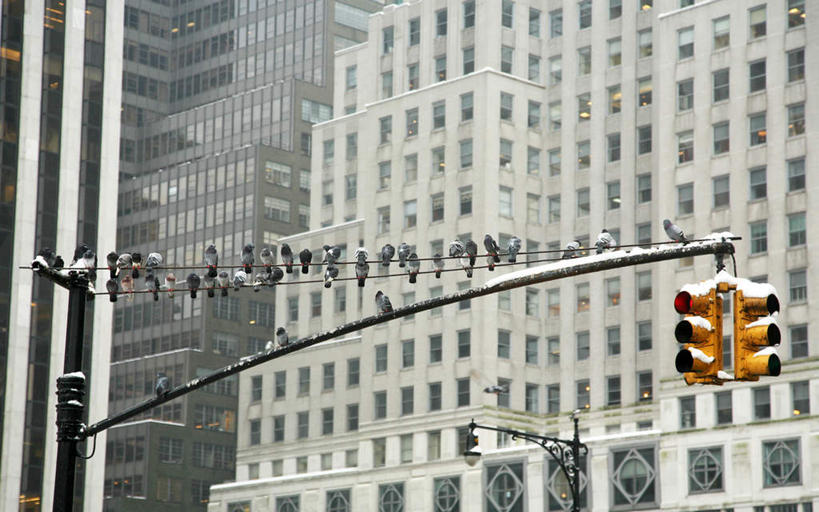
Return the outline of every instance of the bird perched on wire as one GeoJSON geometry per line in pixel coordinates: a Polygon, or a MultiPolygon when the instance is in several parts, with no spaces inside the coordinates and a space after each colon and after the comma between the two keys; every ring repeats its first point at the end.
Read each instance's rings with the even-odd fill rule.
{"type": "Polygon", "coordinates": [[[218,253],[217,249],[214,244],[210,244],[204,251],[204,262],[207,267],[207,276],[213,279],[217,277],[218,273],[217,267],[218,265],[218,253]]]}
{"type": "Polygon", "coordinates": [[[145,263],[146,275],[146,279],[153,279],[155,275],[156,269],[162,264],[163,258],[161,254],[157,252],[151,252],[146,259],[145,263]]]}
{"type": "Polygon", "coordinates": [[[420,271],[421,264],[417,254],[413,252],[409,255],[408,260],[407,267],[407,271],[409,275],[409,281],[411,284],[415,284],[417,280],[417,276],[420,271]]]}
{"type": "Polygon", "coordinates": [[[222,297],[228,296],[228,289],[230,285],[230,274],[226,271],[220,271],[218,274],[216,279],[218,287],[220,288],[222,297]]]}
{"type": "Polygon", "coordinates": [[[449,256],[452,258],[457,258],[463,255],[465,251],[465,247],[463,243],[458,239],[454,239],[456,240],[451,241],[449,245],[449,256]]]}
{"type": "Polygon", "coordinates": [[[128,272],[133,268],[133,264],[132,255],[128,253],[123,253],[118,256],[116,265],[119,271],[118,274],[122,276],[122,271],[128,272]]]}
{"type": "Polygon", "coordinates": [[[117,266],[119,255],[114,251],[110,251],[106,257],[107,266],[110,274],[110,279],[116,279],[118,275],[118,264],[117,266]]]}
{"type": "Polygon", "coordinates": [[[381,290],[378,290],[375,296],[375,300],[378,313],[381,314],[392,312],[393,308],[388,296],[384,294],[381,290]]]}
{"type": "Polygon", "coordinates": [[[201,282],[201,278],[195,273],[191,273],[186,277],[186,282],[190,293],[190,297],[194,300],[197,296],[197,290],[199,289],[201,282]]]}
{"type": "Polygon", "coordinates": [[[243,248],[241,254],[241,261],[245,274],[252,274],[252,266],[255,260],[254,256],[254,252],[255,246],[251,243],[247,243],[243,248]]]}
{"type": "Polygon", "coordinates": [[[577,252],[581,247],[581,243],[577,240],[573,240],[567,244],[566,248],[563,252],[562,259],[568,259],[577,257],[577,252]]]}
{"type": "Polygon", "coordinates": [[[617,244],[616,241],[610,233],[604,228],[598,236],[596,243],[595,241],[596,253],[601,254],[606,249],[611,249],[615,248],[617,244]]]}
{"type": "Polygon", "coordinates": [[[324,287],[329,289],[332,285],[333,280],[337,278],[339,273],[338,267],[334,264],[330,265],[325,268],[324,277],[324,287]]]}
{"type": "Polygon", "coordinates": [[[680,242],[686,245],[689,241],[680,227],[673,223],[668,219],[663,219],[663,226],[666,233],[672,241],[680,242]]]}
{"type": "Polygon", "coordinates": [[[240,269],[234,273],[233,279],[234,291],[238,291],[244,286],[248,279],[247,273],[244,270],[240,269]]]}
{"type": "Polygon", "coordinates": [[[82,241],[75,249],[71,262],[69,266],[70,268],[74,268],[77,264],[83,257],[87,251],[91,250],[89,246],[82,241]]]}
{"type": "Polygon", "coordinates": [[[477,257],[478,249],[477,244],[471,239],[466,241],[465,246],[465,251],[469,258],[469,264],[472,268],[475,266],[477,257]]]}
{"type": "Polygon", "coordinates": [[[126,295],[126,301],[133,301],[134,284],[134,280],[131,274],[126,273],[121,276],[120,283],[121,287],[123,291],[126,295]]]}
{"type": "Polygon", "coordinates": [[[341,256],[341,247],[337,246],[324,245],[323,248],[324,252],[323,263],[326,263],[328,265],[335,265],[335,264],[341,256]]]}
{"type": "Polygon", "coordinates": [[[385,267],[389,267],[391,260],[395,253],[395,249],[392,245],[388,243],[383,246],[381,250],[381,265],[385,267]]]}
{"type": "Polygon", "coordinates": [[[283,264],[285,268],[286,273],[290,274],[294,271],[292,270],[293,264],[293,253],[291,248],[287,243],[283,243],[280,248],[280,252],[282,259],[283,264]]]}
{"type": "Polygon", "coordinates": [[[508,250],[507,258],[508,263],[516,263],[517,255],[521,248],[521,239],[513,235],[508,241],[508,245],[507,252],[508,250]]]}
{"type": "Polygon", "coordinates": [[[280,326],[276,331],[276,336],[279,347],[286,347],[289,343],[289,337],[287,332],[285,328],[280,326]]]}
{"type": "Polygon", "coordinates": [[[117,302],[118,298],[117,296],[118,292],[118,284],[116,279],[113,277],[106,281],[106,289],[109,294],[109,298],[110,302],[117,302]]]}
{"type": "Polygon", "coordinates": [[[272,267],[275,262],[275,256],[274,252],[267,247],[263,247],[260,251],[259,256],[262,263],[267,273],[270,274],[272,271],[272,267]]]}
{"type": "Polygon", "coordinates": [[[433,265],[435,273],[436,278],[440,279],[442,271],[444,267],[444,261],[442,257],[438,252],[433,255],[433,265]]]}
{"type": "Polygon", "coordinates": [[[309,267],[312,262],[313,257],[312,252],[308,249],[303,249],[299,254],[299,258],[301,265],[301,270],[302,274],[309,274],[309,267]]]}
{"type": "Polygon", "coordinates": [[[57,257],[56,253],[52,249],[48,248],[42,248],[34,259],[31,264],[31,268],[36,270],[42,268],[49,268],[53,267],[57,257]]]}
{"type": "Polygon", "coordinates": [[[167,376],[163,372],[157,373],[157,378],[155,388],[155,392],[157,397],[161,397],[166,395],[170,390],[170,382],[167,376]]]}
{"type": "Polygon", "coordinates": [[[215,295],[216,281],[216,277],[211,277],[209,271],[202,276],[203,278],[204,287],[206,288],[208,298],[213,298],[215,295]]]}
{"type": "Polygon", "coordinates": [[[135,252],[131,254],[132,262],[132,276],[134,279],[138,279],[140,274],[139,275],[139,270],[142,265],[142,256],[140,252],[135,252]]]}
{"type": "Polygon", "coordinates": [[[399,267],[403,269],[406,265],[406,262],[411,250],[409,245],[404,242],[399,244],[398,251],[399,267]]]}
{"type": "Polygon", "coordinates": [[[471,259],[466,251],[464,251],[459,259],[459,262],[465,271],[468,278],[472,278],[473,274],[473,268],[470,264],[471,259]]]}
{"type": "Polygon", "coordinates": [[[486,234],[484,238],[484,246],[488,254],[492,259],[494,263],[500,263],[500,257],[499,255],[500,249],[497,243],[494,239],[490,234],[486,234]]]}
{"type": "Polygon", "coordinates": [[[165,289],[167,290],[169,298],[173,299],[175,290],[176,282],[176,276],[170,272],[165,275],[165,289]]]}
{"type": "Polygon", "coordinates": [[[253,292],[259,292],[262,286],[266,284],[268,276],[266,272],[261,273],[256,273],[255,278],[253,284],[253,292]]]}
{"type": "Polygon", "coordinates": [[[159,291],[160,285],[159,280],[154,274],[150,278],[146,278],[146,288],[152,292],[154,301],[159,301],[159,291]]]}
{"type": "Polygon", "coordinates": [[[274,266],[271,270],[270,275],[269,273],[267,281],[270,287],[274,286],[283,279],[284,273],[279,266],[274,266]]]}
{"type": "Polygon", "coordinates": [[[274,342],[272,340],[268,340],[265,345],[264,350],[264,351],[268,353],[274,350],[275,346],[274,342]]]}
{"type": "Polygon", "coordinates": [[[497,385],[492,385],[484,388],[484,393],[495,394],[499,394],[508,392],[508,385],[499,385],[495,384],[497,385]]]}
{"type": "Polygon", "coordinates": [[[359,287],[364,287],[369,270],[369,264],[367,263],[368,253],[364,247],[360,247],[353,253],[356,260],[355,269],[356,276],[359,287]]]}

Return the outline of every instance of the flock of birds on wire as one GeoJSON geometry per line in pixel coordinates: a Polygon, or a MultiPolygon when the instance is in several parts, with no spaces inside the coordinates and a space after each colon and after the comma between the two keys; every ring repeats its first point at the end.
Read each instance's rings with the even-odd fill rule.
{"type": "MultiPolygon", "coordinates": [[[[162,292],[173,298],[176,291],[187,291],[194,300],[200,290],[206,291],[208,297],[214,297],[217,289],[221,296],[227,296],[230,287],[237,291],[244,287],[251,287],[257,292],[264,286],[276,286],[284,277],[285,273],[292,274],[300,268],[302,274],[307,274],[311,265],[324,265],[324,288],[330,288],[339,275],[339,265],[353,264],[358,287],[364,287],[372,262],[388,268],[397,254],[398,267],[405,269],[410,283],[415,283],[423,261],[431,259],[433,270],[424,273],[434,273],[436,278],[440,278],[445,266],[445,259],[456,259],[470,279],[479,257],[478,245],[472,239],[463,241],[456,239],[450,242],[448,258],[437,253],[431,258],[420,258],[404,241],[396,248],[390,244],[383,245],[378,260],[370,261],[367,249],[360,246],[354,253],[354,261],[339,261],[342,251],[340,246],[323,245],[323,260],[314,263],[314,254],[308,249],[303,249],[296,255],[287,243],[282,243],[278,252],[282,262],[277,265],[275,248],[263,247],[257,254],[262,265],[256,265],[255,244],[249,243],[242,248],[240,258],[241,264],[232,275],[226,270],[219,270],[219,254],[213,243],[205,249],[203,257],[206,271],[202,276],[192,271],[186,278],[186,288],[176,288],[177,279],[174,273],[169,271],[164,275],[164,284],[160,284],[158,273],[162,268],[163,258],[159,252],[151,252],[144,259],[140,253],[119,253],[112,251],[105,257],[109,273],[106,289],[111,302],[116,302],[119,295],[126,295],[126,300],[131,300],[135,291],[136,282],[144,272],[145,289],[143,293],[152,293],[156,302],[162,292]],[[259,271],[253,276],[254,267],[259,271]]],[[[62,258],[49,248],[42,249],[31,263],[32,269],[49,268],[63,272],[86,272],[91,284],[96,280],[97,256],[91,248],[82,242],[75,250],[71,264],[66,269],[62,258]]],[[[494,271],[504,255],[508,265],[515,265],[521,249],[521,239],[512,235],[504,251],[489,233],[483,237],[487,270],[494,271]]],[[[604,228],[595,241],[596,254],[617,248],[617,240],[604,228]]],[[[688,239],[680,228],[667,219],[663,221],[665,232],[673,242],[689,243],[688,239]]],[[[585,253],[580,241],[574,239],[562,251],[562,259],[574,258],[585,253]]],[[[379,289],[374,299],[379,313],[392,312],[392,306],[388,297],[379,289]]],[[[166,267],[167,270],[181,267],[166,267]]]]}

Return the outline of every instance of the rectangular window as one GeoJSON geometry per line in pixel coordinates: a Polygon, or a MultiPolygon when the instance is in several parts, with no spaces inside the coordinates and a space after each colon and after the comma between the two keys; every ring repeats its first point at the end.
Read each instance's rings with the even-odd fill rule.
{"type": "Polygon", "coordinates": [[[809,355],[808,342],[808,327],[807,324],[789,326],[789,335],[791,351],[791,359],[806,357],[809,355]]]}
{"type": "Polygon", "coordinates": [[[435,33],[436,37],[441,37],[447,35],[447,8],[436,11],[435,16],[435,33]]]}
{"type": "Polygon", "coordinates": [[[590,168],[591,163],[590,160],[590,141],[586,140],[577,143],[577,170],[582,170],[590,168]]]}
{"type": "Polygon", "coordinates": [[[652,29],[646,29],[638,32],[638,59],[652,56],[653,54],[652,29]]]}
{"type": "Polygon", "coordinates": [[[531,384],[527,383],[525,387],[525,409],[527,412],[538,413],[539,411],[539,385],[535,384],[531,384]]]}
{"type": "Polygon", "coordinates": [[[805,212],[790,214],[788,217],[789,247],[794,247],[801,246],[806,244],[806,216],[805,212]]]}
{"type": "Polygon", "coordinates": [[[804,190],[806,185],[805,180],[805,159],[802,158],[787,161],[788,173],[788,192],[791,192],[799,190],[804,190]]]}
{"type": "Polygon", "coordinates": [[[732,423],[732,398],[731,391],[721,392],[715,393],[716,411],[716,421],[718,425],[732,423]]]}
{"type": "Polygon", "coordinates": [[[576,381],[576,408],[581,409],[590,409],[590,384],[588,379],[584,379],[576,381]]]}
{"type": "Polygon", "coordinates": [[[651,233],[651,223],[643,223],[636,226],[637,243],[644,245],[651,245],[652,238],[651,233]]]}
{"type": "Polygon", "coordinates": [[[529,54],[528,59],[528,69],[527,78],[531,81],[538,83],[540,82],[540,74],[541,60],[539,56],[535,55],[529,54]]]}
{"type": "Polygon", "coordinates": [[[525,342],[525,360],[527,364],[537,365],[539,357],[538,358],[539,339],[537,336],[533,336],[527,335],[525,342]]]}
{"type": "Polygon", "coordinates": [[[469,74],[475,71],[475,54],[474,47],[471,47],[463,49],[463,74],[469,74]]]}
{"type": "Polygon", "coordinates": [[[549,13],[550,38],[554,38],[562,36],[563,32],[563,16],[562,9],[557,9],[549,13]]]}
{"type": "Polygon", "coordinates": [[[750,187],[749,200],[756,200],[765,198],[767,195],[767,188],[766,167],[756,167],[749,170],[749,181],[750,187]]]}
{"type": "Polygon", "coordinates": [[[677,82],[678,110],[680,112],[693,109],[694,103],[694,86],[693,79],[686,79],[688,80],[677,82]]]}
{"type": "Polygon", "coordinates": [[[418,89],[419,85],[419,68],[418,64],[412,64],[407,67],[408,71],[408,90],[413,90],[418,89]]]}
{"type": "Polygon", "coordinates": [[[415,200],[404,202],[404,229],[410,229],[415,227],[417,223],[417,201],[415,200]]]}
{"type": "Polygon", "coordinates": [[[447,76],[446,73],[446,56],[444,55],[435,58],[435,74],[437,82],[445,81],[447,76]]]}
{"type": "Polygon", "coordinates": [[[558,384],[547,386],[547,413],[555,414],[560,412],[560,389],[558,384]]]}
{"type": "Polygon", "coordinates": [[[560,149],[553,149],[548,151],[549,167],[549,176],[556,176],[560,175],[561,165],[561,156],[560,149]]]}
{"type": "Polygon", "coordinates": [[[417,181],[418,169],[418,158],[417,153],[413,153],[413,154],[405,156],[404,162],[405,176],[405,183],[411,183],[417,181]]]}
{"type": "Polygon", "coordinates": [[[513,217],[512,193],[512,189],[508,187],[501,186],[499,189],[499,215],[507,217],[513,217]]]}
{"type": "Polygon", "coordinates": [[[805,134],[805,103],[799,103],[788,106],[788,136],[790,137],[805,134]]]}
{"type": "Polygon", "coordinates": [[[428,408],[430,412],[435,411],[441,410],[442,403],[441,392],[441,383],[439,382],[428,383],[429,404],[428,408]]]}
{"type": "Polygon", "coordinates": [[[475,0],[468,0],[463,3],[463,28],[469,28],[474,26],[475,22],[475,0]]]}
{"type": "Polygon", "coordinates": [[[470,357],[471,351],[471,339],[470,330],[462,330],[457,332],[457,344],[458,358],[466,358],[470,357]]]}
{"type": "Polygon", "coordinates": [[[693,161],[694,157],[694,146],[693,131],[688,131],[682,132],[677,134],[678,148],[678,163],[681,164],[693,161]]]}
{"type": "MultiPolygon", "coordinates": [[[[804,48],[799,48],[787,52],[787,81],[790,82],[802,80],[804,79],[805,70],[804,61],[804,48]]],[[[764,61],[763,63],[763,76],[764,74],[764,61]]]]}
{"type": "Polygon", "coordinates": [[[511,335],[510,331],[498,330],[497,343],[497,354],[498,358],[506,359],[510,359],[511,345],[511,335]]]}
{"type": "Polygon", "coordinates": [[[729,152],[730,148],[729,127],[729,122],[727,121],[713,125],[713,147],[714,155],[723,154],[729,152]]]}
{"type": "Polygon", "coordinates": [[[310,390],[310,367],[302,367],[298,369],[299,382],[298,395],[308,395],[310,390]]]}
{"type": "Polygon", "coordinates": [[[384,190],[389,188],[391,183],[391,161],[385,161],[383,162],[379,162],[379,190],[384,190]]]}
{"type": "MultiPolygon", "coordinates": [[[[373,467],[381,467],[385,466],[386,462],[386,438],[377,438],[373,440],[373,467]]],[[[403,498],[403,492],[401,492],[402,500],[403,498]]]]}
{"type": "Polygon", "coordinates": [[[610,134],[607,135],[607,158],[608,162],[615,162],[620,160],[620,134],[619,132],[610,134]]]}
{"type": "Polygon", "coordinates": [[[803,26],[805,22],[806,15],[805,8],[806,0],[788,0],[788,29],[803,26]]]}
{"type": "Polygon", "coordinates": [[[500,97],[500,120],[507,120],[511,121],[513,113],[513,102],[514,98],[512,94],[501,92],[500,97]]]}
{"type": "MultiPolygon", "coordinates": [[[[444,101],[440,101],[432,104],[432,109],[433,125],[433,129],[444,128],[446,123],[445,103],[444,101]]],[[[416,120],[417,123],[417,117],[416,120]]]]}
{"type": "Polygon", "coordinates": [[[277,399],[281,398],[285,398],[286,394],[286,371],[279,371],[274,373],[274,398],[277,399]]]}
{"type": "Polygon", "coordinates": [[[576,217],[587,217],[590,212],[590,207],[589,188],[583,188],[578,190],[577,191],[577,206],[576,217]]]}
{"type": "Polygon", "coordinates": [[[590,344],[589,346],[590,339],[589,332],[587,331],[576,333],[576,357],[577,361],[588,360],[590,353],[590,344]]]}
{"type": "Polygon", "coordinates": [[[621,112],[622,104],[622,94],[620,84],[612,86],[607,89],[608,95],[608,103],[609,101],[608,110],[608,114],[615,114],[621,112]]]}
{"type": "Polygon", "coordinates": [[[620,38],[608,40],[608,67],[615,67],[620,65],[622,60],[622,46],[620,38]]]}
{"type": "Polygon", "coordinates": [[[394,45],[394,26],[389,26],[382,29],[382,54],[388,54],[392,53],[394,45]]]}
{"type": "Polygon", "coordinates": [[[653,377],[651,371],[645,371],[643,372],[638,372],[637,377],[638,395],[637,400],[641,402],[644,401],[651,401],[653,396],[653,377]]]}
{"type": "Polygon", "coordinates": [[[556,288],[547,290],[547,305],[548,315],[552,317],[558,317],[560,313],[560,290],[556,288]]]}
{"type": "Polygon", "coordinates": [[[251,379],[251,401],[260,401],[262,398],[262,376],[253,376],[251,379]]]}
{"type": "Polygon", "coordinates": [[[807,301],[807,296],[808,292],[807,285],[807,277],[806,270],[796,270],[788,273],[789,277],[789,294],[790,302],[794,303],[805,302],[807,301]]]}
{"type": "Polygon", "coordinates": [[[334,414],[334,410],[331,408],[322,409],[322,435],[331,435],[333,432],[334,414]]]}
{"type": "Polygon", "coordinates": [[[725,16],[712,21],[713,37],[712,41],[713,51],[716,51],[730,46],[730,16],[725,16]]]}
{"type": "Polygon", "coordinates": [[[441,433],[439,429],[435,431],[431,431],[427,433],[427,461],[432,461],[439,460],[441,456],[441,433]]]}
{"type": "Polygon", "coordinates": [[[420,18],[414,18],[409,20],[408,37],[409,46],[419,45],[420,41],[420,18]]]}
{"type": "Polygon", "coordinates": [[[581,0],[578,4],[578,26],[580,30],[591,27],[592,23],[592,0],[581,0]]]}
{"type": "Polygon", "coordinates": [[[512,68],[514,57],[514,48],[506,46],[501,46],[501,64],[500,68],[501,72],[506,73],[512,73],[512,68]]]}
{"type": "Polygon", "coordinates": [[[637,132],[638,144],[637,149],[638,155],[649,154],[652,150],[652,129],[651,125],[646,125],[638,127],[637,132]]]}
{"type": "Polygon", "coordinates": [[[375,345],[375,373],[387,372],[387,368],[388,358],[387,360],[388,352],[388,346],[385,344],[375,345]]]}
{"type": "MultiPolygon", "coordinates": [[[[459,215],[470,215],[472,212],[472,187],[470,186],[459,188],[459,215]]],[[[443,209],[443,205],[441,208],[443,209]]]]}
{"type": "Polygon", "coordinates": [[[587,46],[587,47],[580,48],[577,50],[578,72],[577,70],[578,75],[587,75],[591,73],[592,60],[591,59],[591,47],[587,46]]]}
{"type": "Polygon", "coordinates": [[[771,401],[770,386],[764,386],[762,387],[757,387],[752,389],[754,417],[754,420],[766,420],[771,418],[771,401]]]}
{"type": "Polygon", "coordinates": [[[416,108],[405,111],[406,121],[406,137],[414,136],[418,134],[418,109],[416,108]]]}
{"type": "Polygon", "coordinates": [[[754,39],[762,37],[766,35],[766,6],[765,4],[749,9],[749,38],[754,39]]]}
{"type": "Polygon", "coordinates": [[[620,326],[610,327],[606,329],[607,337],[607,354],[610,356],[614,356],[619,355],[621,351],[620,332],[620,326]]]}
{"type": "Polygon", "coordinates": [[[357,86],[357,67],[355,65],[346,67],[346,89],[349,90],[355,89],[357,86]]]}
{"type": "Polygon", "coordinates": [[[402,368],[410,368],[414,366],[415,358],[415,347],[414,340],[405,340],[401,342],[402,348],[402,368]]]}
{"type": "Polygon", "coordinates": [[[500,170],[511,170],[512,151],[513,143],[511,140],[501,138],[499,144],[499,166],[500,170]]]}
{"type": "Polygon", "coordinates": [[[793,415],[810,414],[810,400],[809,381],[803,381],[799,382],[792,382],[791,385],[792,407],[793,415]]]}
{"type": "Polygon", "coordinates": [[[373,399],[374,407],[374,420],[382,419],[386,418],[387,414],[387,396],[386,391],[378,391],[373,393],[374,401],[373,399]]]}
{"type": "Polygon", "coordinates": [[[652,183],[650,174],[643,174],[637,176],[637,197],[638,203],[643,203],[650,202],[652,198],[652,183]]]}
{"type": "Polygon", "coordinates": [[[562,56],[556,56],[549,59],[549,85],[559,85],[562,81],[562,56]]]}
{"type": "Polygon", "coordinates": [[[724,175],[713,178],[712,182],[713,184],[713,207],[716,208],[728,207],[730,204],[730,186],[729,175],[724,175]]]}
{"type": "Polygon", "coordinates": [[[621,204],[620,185],[620,180],[606,183],[607,203],[607,210],[612,210],[619,209],[621,204]]]}
{"type": "Polygon", "coordinates": [[[393,94],[393,75],[392,71],[381,73],[381,80],[382,88],[381,90],[382,94],[382,98],[390,98],[393,94]]]}
{"type": "Polygon", "coordinates": [[[651,300],[652,296],[651,270],[636,273],[637,301],[651,300]]]}
{"type": "Polygon", "coordinates": [[[407,387],[401,387],[401,415],[409,415],[413,414],[414,410],[414,386],[409,386],[407,387]]]}
{"type": "Polygon", "coordinates": [[[527,174],[534,176],[539,175],[540,163],[540,151],[537,147],[527,146],[527,174]]]}
{"type": "Polygon", "coordinates": [[[621,17],[622,13],[622,0],[609,0],[609,19],[616,19],[621,17]]]}
{"type": "Polygon", "coordinates": [[[750,254],[759,254],[767,252],[767,225],[766,221],[750,223],[750,254]]]}
{"type": "MultiPolygon", "coordinates": [[[[620,277],[614,277],[605,280],[606,288],[606,306],[615,306],[619,305],[621,297],[621,292],[620,277]]],[[[619,327],[618,329],[618,354],[619,352],[619,327]]]]}
{"type": "Polygon", "coordinates": [[[638,104],[641,108],[652,104],[652,79],[649,75],[649,77],[643,77],[638,80],[638,104]]]}
{"type": "Polygon", "coordinates": [[[392,128],[392,116],[386,116],[379,119],[380,133],[380,144],[385,144],[391,142],[392,128]]]}
{"type": "Polygon", "coordinates": [[[766,59],[761,59],[756,61],[749,63],[749,91],[754,92],[764,90],[766,87],[766,59]]]}
{"type": "Polygon", "coordinates": [[[679,216],[693,214],[694,208],[693,183],[688,183],[677,187],[678,205],[677,211],[679,216]]]}
{"type": "Polygon", "coordinates": [[[693,57],[694,53],[694,27],[689,27],[678,30],[678,60],[682,60],[693,57]]]}
{"type": "Polygon", "coordinates": [[[335,383],[335,367],[334,363],[324,363],[323,366],[323,390],[333,390],[335,383]]]}
{"type": "Polygon", "coordinates": [[[460,95],[461,103],[461,122],[469,121],[473,119],[473,93],[468,93],[460,95]]]}
{"type": "Polygon", "coordinates": [[[548,359],[547,363],[551,366],[559,366],[560,362],[560,342],[559,337],[551,337],[547,339],[547,355],[548,359]]]}
{"type": "Polygon", "coordinates": [[[284,442],[285,424],[285,415],[273,416],[273,442],[284,442]]]}
{"type": "Polygon", "coordinates": [[[457,397],[457,407],[469,406],[470,402],[470,379],[468,378],[456,379],[457,397]]]}
{"type": "Polygon", "coordinates": [[[309,411],[297,413],[297,439],[303,439],[309,437],[309,411]]]}
{"type": "Polygon", "coordinates": [[[535,194],[527,194],[527,222],[531,224],[540,224],[540,196],[535,194]]]}
{"type": "Polygon", "coordinates": [[[442,336],[440,334],[436,335],[429,336],[429,363],[437,363],[442,361],[442,336]]]}
{"type": "Polygon", "coordinates": [[[502,27],[509,28],[513,28],[514,2],[511,0],[502,0],[502,10],[501,14],[502,16],[501,21],[502,27]]]}
{"type": "Polygon", "coordinates": [[[606,406],[619,406],[621,403],[621,379],[619,375],[617,376],[612,376],[606,377],[606,393],[607,395],[606,406]]]}
{"type": "Polygon", "coordinates": [[[679,397],[680,415],[680,428],[683,429],[696,428],[696,397],[694,396],[679,397]]]}
{"type": "Polygon", "coordinates": [[[767,134],[766,125],[766,112],[760,113],[749,115],[750,140],[748,145],[753,146],[766,143],[767,134]]]}
{"type": "Polygon", "coordinates": [[[651,321],[645,321],[643,322],[638,322],[637,326],[638,348],[639,351],[650,350],[652,347],[652,325],[651,321]]]}
{"type": "Polygon", "coordinates": [[[541,11],[530,7],[529,12],[529,35],[535,37],[540,37],[541,29],[541,11]]]}
{"type": "MultiPolygon", "coordinates": [[[[541,115],[541,103],[529,100],[528,102],[527,117],[527,128],[534,128],[538,129],[540,127],[541,115]]],[[[803,118],[802,125],[804,132],[804,105],[802,105],[803,118]]]]}

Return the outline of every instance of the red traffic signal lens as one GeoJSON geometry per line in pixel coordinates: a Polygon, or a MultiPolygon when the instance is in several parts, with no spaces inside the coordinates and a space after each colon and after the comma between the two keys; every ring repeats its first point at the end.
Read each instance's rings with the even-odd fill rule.
{"type": "Polygon", "coordinates": [[[692,298],[689,292],[685,291],[680,291],[676,296],[674,302],[674,306],[676,311],[681,314],[687,314],[691,312],[692,306],[692,298]]]}

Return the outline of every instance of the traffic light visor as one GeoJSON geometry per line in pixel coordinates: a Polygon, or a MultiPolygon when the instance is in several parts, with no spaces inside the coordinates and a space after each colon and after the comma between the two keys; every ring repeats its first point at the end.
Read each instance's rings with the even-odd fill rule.
{"type": "Polygon", "coordinates": [[[780,305],[777,296],[773,294],[770,294],[764,297],[749,297],[745,296],[743,305],[747,313],[751,315],[760,316],[768,315],[780,311],[780,305]]]}

